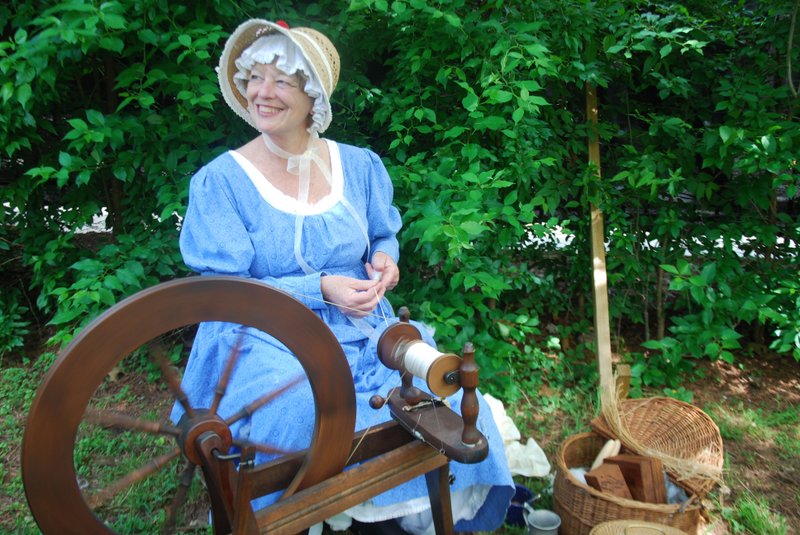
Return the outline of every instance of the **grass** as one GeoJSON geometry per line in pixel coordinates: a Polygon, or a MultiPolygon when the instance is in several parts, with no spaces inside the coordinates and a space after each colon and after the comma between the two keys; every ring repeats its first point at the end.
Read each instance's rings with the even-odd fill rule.
{"type": "Polygon", "coordinates": [[[786,535],[788,531],[787,523],[784,517],[771,511],[770,506],[764,498],[757,498],[751,495],[746,495],[738,500],[734,507],[725,507],[722,511],[722,516],[727,522],[732,534],[781,535],[786,535]]]}
{"type": "Polygon", "coordinates": [[[24,427],[24,417],[33,398],[41,375],[40,371],[32,372],[24,366],[3,368],[0,377],[0,399],[4,400],[0,406],[0,467],[0,481],[3,485],[0,489],[0,530],[9,533],[37,533],[38,530],[27,508],[18,462],[24,427]]]}
{"type": "MultiPolygon", "coordinates": [[[[726,463],[727,477],[730,487],[741,490],[734,494],[730,505],[720,506],[719,514],[726,522],[732,533],[751,533],[761,535],[784,535],[789,533],[789,525],[785,517],[775,510],[769,499],[749,488],[765,478],[764,473],[776,473],[779,478],[782,471],[791,473],[792,467],[800,467],[800,405],[776,401],[781,407],[771,408],[745,405],[741,402],[728,406],[718,403],[711,404],[705,408],[717,424],[726,444],[726,463]]],[[[800,504],[800,494],[796,484],[787,488],[794,493],[794,501],[800,504]]],[[[781,495],[781,484],[769,491],[781,495]]]]}

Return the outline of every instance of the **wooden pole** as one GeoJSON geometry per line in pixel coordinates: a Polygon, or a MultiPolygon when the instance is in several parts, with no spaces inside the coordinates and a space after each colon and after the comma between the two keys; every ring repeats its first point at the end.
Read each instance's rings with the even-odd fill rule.
{"type": "MultiPolygon", "coordinates": [[[[602,211],[593,204],[589,207],[591,211],[591,249],[593,261],[593,282],[595,337],[600,378],[600,393],[613,392],[612,357],[611,353],[607,279],[604,239],[604,221],[602,211]]],[[[600,178],[600,153],[598,129],[598,110],[596,88],[587,82],[586,87],[586,103],[587,117],[590,125],[588,143],[589,161],[593,166],[598,179],[600,178]]]]}

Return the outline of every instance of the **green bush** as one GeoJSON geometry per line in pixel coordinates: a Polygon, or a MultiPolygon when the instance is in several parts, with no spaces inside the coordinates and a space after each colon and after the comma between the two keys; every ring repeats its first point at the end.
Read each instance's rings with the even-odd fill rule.
{"type": "Polygon", "coordinates": [[[402,234],[402,282],[393,300],[436,328],[441,345],[456,352],[466,340],[474,341],[488,387],[511,399],[548,381],[542,354],[565,357],[566,382],[592,380],[582,365],[593,356],[588,206],[592,203],[605,213],[612,325],[616,347],[645,342],[635,358],[643,384],[675,388],[679,376],[692,369],[692,358],[733,359],[736,351],[765,347],[800,358],[800,311],[798,291],[798,100],[787,83],[787,58],[800,65],[798,47],[788,47],[793,0],[758,3],[652,2],[629,0],[598,3],[514,0],[428,2],[421,0],[351,0],[348,6],[329,0],[276,9],[252,3],[195,2],[193,7],[169,5],[163,0],[94,3],[73,1],[0,6],[1,138],[5,205],[0,223],[0,265],[22,264],[37,309],[29,311],[56,327],[55,343],[68,340],[76,326],[124,296],[160,280],[187,275],[177,251],[177,228],[186,203],[188,179],[204,162],[250,135],[221,102],[214,69],[224,38],[241,21],[253,15],[316,27],[330,35],[343,56],[341,83],[335,94],[332,138],[374,148],[382,155],[396,185],[396,199],[406,224],[402,234]],[[586,84],[599,87],[602,176],[587,167],[586,84]],[[106,208],[108,233],[78,233],[106,208]]]}

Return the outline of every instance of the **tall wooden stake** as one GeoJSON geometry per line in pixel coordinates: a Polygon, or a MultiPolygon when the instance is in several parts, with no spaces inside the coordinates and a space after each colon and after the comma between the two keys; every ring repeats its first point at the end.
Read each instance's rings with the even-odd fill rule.
{"type": "MultiPolygon", "coordinates": [[[[593,262],[593,281],[595,338],[600,378],[600,393],[607,392],[612,386],[612,360],[610,338],[610,329],[606,264],[604,244],[604,222],[602,210],[591,204],[591,247],[593,262]]],[[[596,87],[586,83],[586,101],[587,117],[590,124],[588,144],[589,161],[593,166],[598,178],[600,178],[600,156],[599,137],[597,128],[598,120],[598,111],[596,87]]]]}

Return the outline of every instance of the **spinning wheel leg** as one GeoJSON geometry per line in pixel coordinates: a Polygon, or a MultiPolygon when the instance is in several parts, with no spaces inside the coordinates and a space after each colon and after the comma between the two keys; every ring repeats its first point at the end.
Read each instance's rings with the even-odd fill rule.
{"type": "Polygon", "coordinates": [[[431,509],[436,535],[452,535],[454,532],[452,512],[451,496],[449,487],[450,469],[449,463],[425,474],[428,492],[431,505],[431,509]]]}
{"type": "MultiPolygon", "coordinates": [[[[232,497],[238,477],[230,462],[218,459],[233,443],[229,428],[234,417],[224,420],[215,414],[229,373],[224,373],[211,407],[202,409],[190,407],[165,359],[159,358],[161,371],[175,398],[183,404],[188,420],[175,426],[165,418],[172,401],[166,401],[156,415],[137,410],[131,415],[99,410],[91,400],[107,375],[127,355],[149,341],[178,328],[205,321],[223,321],[252,326],[279,339],[293,352],[304,368],[314,397],[316,418],[312,442],[301,467],[289,485],[288,494],[340,472],[349,454],[350,440],[341,440],[341,429],[353,429],[355,418],[354,393],[341,386],[352,383],[349,368],[334,337],[317,316],[287,295],[255,281],[229,277],[203,277],[174,281],[150,288],[116,305],[84,329],[60,355],[46,376],[31,407],[22,450],[22,471],[29,505],[43,533],[113,533],[113,528],[97,517],[93,508],[110,504],[113,518],[113,497],[147,476],[172,470],[176,459],[184,458],[184,468],[174,468],[180,482],[171,485],[175,495],[167,509],[165,525],[169,527],[190,490],[195,465],[204,466],[211,500],[224,522],[214,529],[218,533],[228,532],[235,518],[242,518],[232,497]],[[106,484],[102,490],[85,495],[79,478],[122,464],[114,457],[105,464],[82,464],[88,457],[85,437],[91,437],[91,426],[109,434],[98,440],[95,450],[128,440],[128,434],[143,433],[156,445],[154,458],[106,484]],[[209,467],[222,470],[216,476],[209,467]]],[[[151,532],[153,511],[142,511],[148,518],[143,530],[151,532]]],[[[264,451],[275,451],[255,444],[241,445],[264,451]]],[[[253,403],[266,405],[270,397],[263,397],[253,403]]],[[[159,496],[159,508],[170,496],[159,496]]],[[[244,415],[258,407],[244,408],[244,415]]]]}

